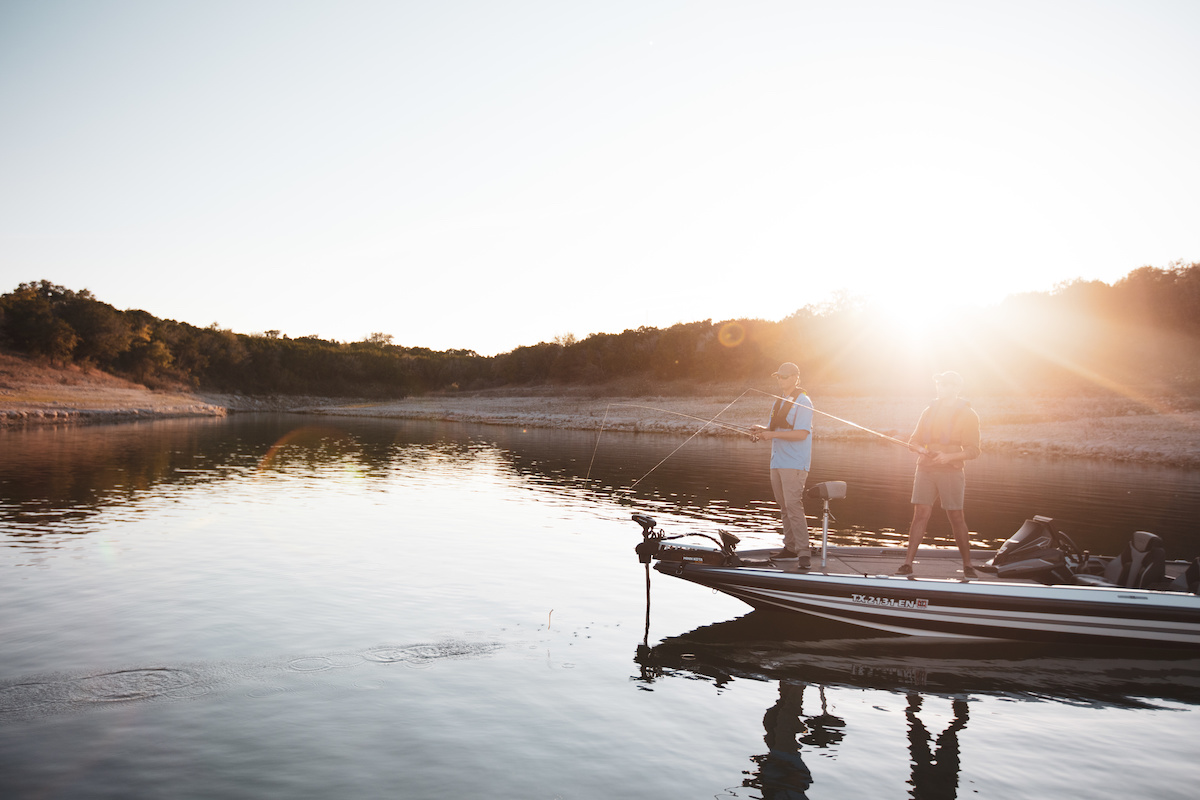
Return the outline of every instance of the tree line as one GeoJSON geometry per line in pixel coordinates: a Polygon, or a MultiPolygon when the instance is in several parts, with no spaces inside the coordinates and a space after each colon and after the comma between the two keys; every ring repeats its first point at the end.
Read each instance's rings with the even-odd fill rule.
{"type": "Polygon", "coordinates": [[[950,368],[965,374],[974,393],[1130,392],[1195,396],[1200,377],[1200,263],[1175,263],[1165,268],[1141,267],[1115,283],[1079,280],[1061,284],[1050,291],[1015,295],[989,310],[893,309],[870,305],[845,293],[831,303],[804,306],[783,320],[709,320],[557,339],[486,357],[469,350],[440,351],[394,344],[390,335],[376,333],[359,342],[336,342],[313,337],[289,338],[278,333],[240,334],[213,325],[202,328],[135,310],[119,310],[83,290],[71,290],[44,280],[23,284],[0,297],[0,347],[53,362],[99,368],[154,387],[184,384],[197,389],[252,394],[400,397],[430,392],[544,385],[602,386],[618,383],[623,391],[658,393],[663,382],[716,383],[759,381],[785,360],[799,364],[806,385],[828,391],[877,394],[927,392],[931,373],[950,368]]]}

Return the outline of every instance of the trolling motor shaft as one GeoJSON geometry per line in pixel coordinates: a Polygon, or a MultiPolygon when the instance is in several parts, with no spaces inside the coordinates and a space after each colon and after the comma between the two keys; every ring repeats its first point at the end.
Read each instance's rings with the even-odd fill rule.
{"type": "Polygon", "coordinates": [[[638,555],[639,563],[649,564],[654,556],[658,553],[660,543],[664,537],[664,533],[655,530],[656,522],[652,517],[640,514],[633,514],[631,518],[642,526],[643,541],[634,548],[638,555]]]}

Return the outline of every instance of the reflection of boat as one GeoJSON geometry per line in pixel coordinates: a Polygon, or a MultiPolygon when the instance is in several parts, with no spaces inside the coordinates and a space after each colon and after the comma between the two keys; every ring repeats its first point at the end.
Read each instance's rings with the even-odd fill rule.
{"type": "Polygon", "coordinates": [[[838,709],[859,706],[865,690],[868,704],[886,714],[902,698],[909,753],[908,796],[954,798],[960,790],[960,738],[969,734],[970,711],[980,702],[986,717],[997,712],[983,698],[997,698],[1011,708],[1014,701],[1115,709],[1200,707],[1200,656],[1190,650],[1108,646],[890,636],[870,633],[859,627],[781,612],[755,610],[744,616],[639,646],[635,658],[645,684],[703,679],[723,688],[740,679],[778,684],[779,696],[763,717],[765,753],[749,756],[755,767],[743,773],[742,786],[760,790],[762,798],[807,798],[809,787],[833,780],[834,758],[844,752],[844,743],[890,729],[863,725],[865,717],[844,714],[838,709]]]}
{"type": "MultiPolygon", "coordinates": [[[[716,548],[676,544],[647,516],[633,515],[643,529],[643,541],[637,548],[640,560],[662,572],[724,592],[758,608],[791,611],[880,631],[921,636],[1067,642],[1121,642],[1155,646],[1200,646],[1200,559],[1189,564],[1165,562],[1161,541],[1155,535],[1138,531],[1124,553],[1107,559],[1082,552],[1047,517],[1033,517],[997,551],[977,551],[989,573],[984,579],[957,579],[952,567],[958,551],[921,549],[919,576],[894,576],[904,552],[896,548],[860,547],[824,547],[813,569],[798,569],[794,562],[773,562],[769,551],[736,553],[737,537],[722,532],[716,548]]],[[[829,520],[829,499],[845,496],[844,482],[814,485],[808,494],[824,499],[826,528],[829,520]]]]}
{"type": "Polygon", "coordinates": [[[636,657],[644,681],[652,682],[678,676],[701,677],[722,685],[739,678],[920,693],[927,696],[995,695],[1125,707],[1143,706],[1162,700],[1200,705],[1200,657],[1190,651],[1101,645],[1069,645],[1036,642],[950,641],[940,638],[881,636],[856,627],[772,611],[754,611],[744,616],[639,647],[636,657]]]}

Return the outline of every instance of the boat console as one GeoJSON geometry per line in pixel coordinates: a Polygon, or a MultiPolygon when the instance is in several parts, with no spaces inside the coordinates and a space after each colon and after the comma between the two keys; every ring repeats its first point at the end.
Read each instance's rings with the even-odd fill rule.
{"type": "Polygon", "coordinates": [[[1171,581],[1166,578],[1165,548],[1160,537],[1150,532],[1137,531],[1121,553],[1112,558],[1092,556],[1086,551],[1081,551],[1070,538],[1057,527],[1051,518],[1038,515],[1030,519],[1000,547],[996,554],[983,568],[1001,578],[1033,580],[1048,585],[1068,584],[1090,586],[1179,591],[1195,593],[1200,592],[1200,558],[1193,562],[1183,573],[1171,581]]]}
{"type": "Polygon", "coordinates": [[[1090,559],[1086,553],[1081,553],[1072,540],[1058,529],[1052,518],[1036,515],[1030,519],[1000,547],[995,556],[982,567],[986,571],[994,571],[999,578],[1035,580],[1048,585],[1055,584],[1073,583],[1074,573],[1090,559]]]}

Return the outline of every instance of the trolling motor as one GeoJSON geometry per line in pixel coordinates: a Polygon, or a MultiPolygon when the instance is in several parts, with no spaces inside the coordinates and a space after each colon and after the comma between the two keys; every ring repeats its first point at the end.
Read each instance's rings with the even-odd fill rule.
{"type": "Polygon", "coordinates": [[[719,531],[720,540],[703,533],[691,533],[668,536],[660,529],[656,529],[657,522],[651,517],[641,514],[633,514],[632,518],[642,526],[643,541],[635,547],[640,563],[647,564],[655,557],[662,561],[673,561],[705,564],[717,566],[739,566],[742,562],[735,552],[735,548],[740,541],[739,537],[725,531],[719,531]],[[718,545],[718,549],[692,545],[680,545],[667,543],[688,536],[698,536],[708,539],[718,545]]]}

